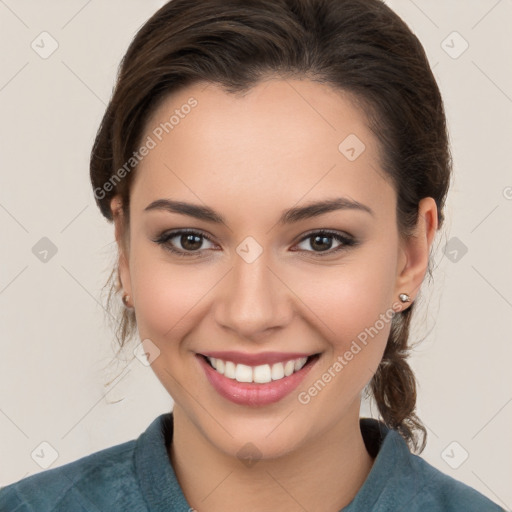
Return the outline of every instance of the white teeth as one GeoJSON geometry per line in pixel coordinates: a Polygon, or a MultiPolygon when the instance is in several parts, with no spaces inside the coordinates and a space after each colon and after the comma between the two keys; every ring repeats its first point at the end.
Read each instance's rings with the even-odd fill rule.
{"type": "Polygon", "coordinates": [[[224,374],[227,378],[234,379],[235,379],[236,367],[234,363],[230,361],[226,361],[225,364],[225,370],[224,374]]]}
{"type": "Polygon", "coordinates": [[[253,372],[252,367],[245,365],[241,364],[237,364],[236,366],[235,379],[239,382],[252,382],[253,380],[253,372]]]}
{"type": "Polygon", "coordinates": [[[301,369],[303,367],[307,360],[307,357],[305,357],[295,360],[294,366],[294,370],[297,371],[301,369]]]}
{"type": "Polygon", "coordinates": [[[295,364],[293,360],[289,361],[287,361],[284,367],[284,372],[285,376],[289,376],[290,375],[294,372],[294,368],[295,364]]]}
{"type": "Polygon", "coordinates": [[[257,383],[267,383],[272,381],[271,373],[271,367],[267,364],[258,366],[253,369],[253,381],[257,383]]]}
{"type": "Polygon", "coordinates": [[[277,380],[281,379],[285,376],[284,367],[283,363],[277,363],[273,365],[272,364],[271,375],[272,380],[277,380]]]}
{"type": "Polygon", "coordinates": [[[307,357],[298,358],[294,360],[290,360],[285,363],[280,362],[272,365],[266,364],[253,367],[242,364],[236,364],[230,361],[225,361],[216,358],[208,357],[207,358],[215,369],[226,377],[244,383],[268,383],[274,380],[279,380],[290,375],[295,372],[303,368],[307,361],[307,357]]]}

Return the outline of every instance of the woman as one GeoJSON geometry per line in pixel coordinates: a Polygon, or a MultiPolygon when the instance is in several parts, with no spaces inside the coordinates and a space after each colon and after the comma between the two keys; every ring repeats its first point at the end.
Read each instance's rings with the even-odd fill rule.
{"type": "Polygon", "coordinates": [[[122,345],[137,331],[150,365],[174,401],[173,412],[160,415],[139,438],[22,480],[0,490],[0,510],[263,511],[488,511],[503,510],[475,490],[437,470],[409,450],[422,452],[426,431],[415,412],[415,378],[407,362],[409,325],[421,284],[429,268],[429,255],[437,230],[441,228],[451,166],[443,103],[422,46],[401,19],[379,0],[293,0],[240,2],[235,0],[173,0],[160,9],[139,31],[123,59],[116,86],[91,153],[91,182],[101,214],[114,223],[120,258],[112,276],[112,300],[119,292],[125,307],[119,330],[122,345]],[[371,389],[383,420],[359,418],[361,395],[371,389]]]}

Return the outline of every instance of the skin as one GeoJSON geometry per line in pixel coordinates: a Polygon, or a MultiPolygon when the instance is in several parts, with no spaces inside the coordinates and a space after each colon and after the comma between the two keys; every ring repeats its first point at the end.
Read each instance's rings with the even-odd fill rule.
{"type": "MultiPolygon", "coordinates": [[[[266,79],[243,95],[228,94],[215,84],[194,84],[168,97],[148,121],[143,140],[193,95],[199,103],[139,164],[130,193],[130,231],[124,231],[120,198],[113,198],[121,280],[134,308],[141,340],[149,339],[161,350],[151,367],[174,401],[174,438],[168,453],[188,503],[198,511],[216,512],[272,510],[279,511],[338,511],[352,500],[370,472],[373,462],[364,445],[358,422],[361,394],[380,362],[390,330],[390,322],[307,404],[299,403],[298,394],[308,390],[365,329],[376,324],[380,314],[409,306],[397,305],[399,293],[407,292],[413,301],[426,272],[430,248],[437,228],[437,210],[432,197],[421,200],[415,235],[405,240],[398,234],[396,212],[396,192],[379,165],[377,140],[369,129],[364,116],[341,91],[310,80],[266,79]],[[240,406],[223,398],[211,387],[194,355],[209,350],[234,350],[253,353],[268,351],[322,353],[319,360],[298,388],[279,402],[261,407],[240,406]],[[289,225],[277,224],[283,210],[318,200],[344,196],[370,207],[373,213],[352,209],[338,210],[289,225]],[[225,218],[225,224],[217,224],[166,211],[143,211],[152,201],[164,198],[209,206],[225,218]],[[196,241],[196,255],[179,258],[154,241],[163,231],[193,228],[211,237],[196,241]],[[304,234],[326,228],[354,236],[359,244],[332,252],[342,244],[331,237],[325,250],[304,234]],[[355,134],[367,147],[355,161],[349,161],[337,148],[349,134],[355,134]],[[254,238],[264,252],[249,264],[235,250],[248,235],[254,238]],[[250,441],[262,456],[251,468],[237,457],[237,452],[250,441]]],[[[186,253],[180,235],[168,243],[186,253]]]]}

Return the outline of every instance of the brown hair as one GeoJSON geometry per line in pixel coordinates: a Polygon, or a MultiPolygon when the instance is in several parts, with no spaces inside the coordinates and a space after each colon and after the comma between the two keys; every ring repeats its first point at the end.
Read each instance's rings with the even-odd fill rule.
{"type": "MultiPolygon", "coordinates": [[[[426,196],[434,198],[438,208],[438,225],[443,225],[443,209],[451,174],[451,158],[443,102],[422,45],[404,22],[381,0],[172,0],[156,12],[138,31],[121,62],[116,85],[97,134],[90,159],[90,175],[96,201],[102,213],[109,221],[114,220],[109,201],[116,194],[121,196],[124,230],[129,224],[129,193],[134,171],[124,173],[121,180],[118,172],[129,161],[139,144],[148,118],[166,96],[187,85],[201,81],[219,84],[229,93],[243,92],[269,76],[306,78],[330,85],[349,94],[362,109],[379,143],[382,168],[393,183],[397,194],[397,213],[399,233],[406,238],[416,224],[419,201],[426,196]]],[[[414,304],[395,315],[382,361],[369,385],[383,420],[389,427],[397,429],[412,448],[422,451],[426,441],[426,429],[415,414],[416,398],[415,376],[407,362],[409,327],[414,304]]],[[[121,307],[123,311],[116,333],[121,348],[137,329],[134,312],[121,307]]],[[[106,285],[111,285],[106,306],[111,311],[114,297],[122,287],[115,267],[106,285]]]]}

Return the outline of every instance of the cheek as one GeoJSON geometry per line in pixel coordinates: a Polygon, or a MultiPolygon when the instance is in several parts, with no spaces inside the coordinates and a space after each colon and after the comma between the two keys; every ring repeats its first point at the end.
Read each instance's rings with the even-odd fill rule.
{"type": "Polygon", "coordinates": [[[393,311],[391,307],[394,294],[396,261],[391,254],[380,254],[378,258],[375,252],[370,261],[364,258],[348,260],[342,266],[327,268],[315,274],[315,279],[309,280],[308,286],[302,285],[298,294],[310,310],[315,313],[316,321],[311,317],[316,326],[330,343],[335,358],[349,350],[358,351],[358,357],[362,364],[375,368],[382,355],[389,333],[393,311]],[[357,345],[364,350],[359,351],[357,345]]]}
{"type": "Polygon", "coordinates": [[[133,263],[131,271],[133,293],[136,298],[136,313],[139,332],[141,339],[148,338],[162,341],[168,338],[178,339],[185,331],[185,327],[193,316],[195,308],[200,307],[201,299],[205,297],[214,284],[213,276],[196,268],[192,271],[192,266],[171,264],[165,259],[165,255],[155,257],[155,251],[139,251],[133,258],[133,263]]]}
{"type": "Polygon", "coordinates": [[[328,347],[323,364],[315,374],[305,380],[304,384],[299,391],[299,403],[306,404],[312,403],[317,415],[334,406],[338,412],[344,411],[353,401],[358,400],[361,392],[373,376],[382,358],[389,335],[393,313],[391,307],[394,281],[390,267],[383,263],[361,266],[352,265],[331,274],[317,275],[304,301],[316,315],[310,317],[314,324],[313,329],[321,332],[328,347]],[[327,387],[327,392],[319,392],[327,387]]]}

